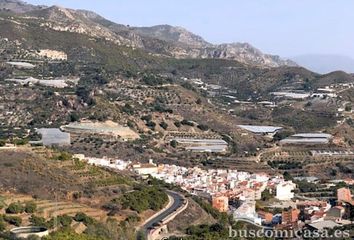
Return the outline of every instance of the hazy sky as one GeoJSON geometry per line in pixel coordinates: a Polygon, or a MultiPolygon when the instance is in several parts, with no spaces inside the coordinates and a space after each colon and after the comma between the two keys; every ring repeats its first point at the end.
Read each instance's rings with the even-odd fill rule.
{"type": "Polygon", "coordinates": [[[354,0],[349,0],[224,0],[26,0],[31,4],[58,5],[71,8],[92,10],[109,19],[122,24],[128,24],[132,26],[148,26],[160,24],[167,24],[181,26],[201,36],[208,41],[214,43],[237,42],[248,42],[265,52],[280,55],[284,57],[290,57],[303,54],[313,53],[346,55],[354,58],[354,0]]]}

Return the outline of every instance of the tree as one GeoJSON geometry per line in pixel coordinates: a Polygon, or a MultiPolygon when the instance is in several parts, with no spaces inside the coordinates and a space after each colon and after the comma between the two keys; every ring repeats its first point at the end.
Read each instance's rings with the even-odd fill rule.
{"type": "Polygon", "coordinates": [[[180,128],[182,124],[178,121],[175,121],[174,124],[177,128],[180,128]]]}
{"type": "Polygon", "coordinates": [[[172,140],[170,143],[170,145],[174,148],[175,148],[179,145],[178,144],[176,140],[172,140]]]}
{"type": "Polygon", "coordinates": [[[350,105],[346,105],[345,107],[345,111],[350,112],[352,110],[352,106],[350,105]]]}
{"type": "Polygon", "coordinates": [[[267,189],[263,191],[261,195],[261,197],[262,201],[266,201],[270,200],[273,196],[270,192],[270,191],[271,190],[267,189]]]}
{"type": "Polygon", "coordinates": [[[161,127],[166,130],[168,128],[168,124],[165,122],[161,122],[160,124],[160,128],[161,127]]]}
{"type": "Polygon", "coordinates": [[[80,120],[80,119],[79,115],[75,112],[74,112],[70,114],[70,122],[76,122],[80,120]]]}

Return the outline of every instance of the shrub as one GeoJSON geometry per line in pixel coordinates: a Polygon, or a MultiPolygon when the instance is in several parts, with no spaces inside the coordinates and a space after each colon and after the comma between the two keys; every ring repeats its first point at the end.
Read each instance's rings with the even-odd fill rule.
{"type": "Polygon", "coordinates": [[[194,123],[190,121],[184,119],[184,120],[181,121],[181,124],[184,125],[190,126],[194,126],[194,123]]]}
{"type": "Polygon", "coordinates": [[[168,200],[168,197],[166,193],[162,190],[156,187],[147,187],[127,193],[118,199],[113,200],[113,202],[118,203],[120,203],[124,209],[130,209],[136,211],[140,213],[146,210],[151,209],[155,211],[161,209],[168,200]]]}
{"type": "Polygon", "coordinates": [[[59,156],[58,155],[57,160],[62,161],[67,161],[72,159],[72,155],[69,153],[65,152],[61,152],[59,156]]]}
{"type": "Polygon", "coordinates": [[[16,214],[23,213],[24,209],[24,207],[19,203],[11,203],[6,210],[6,213],[11,214],[16,214]]]}
{"type": "Polygon", "coordinates": [[[175,121],[174,124],[177,128],[179,128],[183,125],[178,121],[175,121]]]}
{"type": "Polygon", "coordinates": [[[172,140],[170,143],[170,145],[174,148],[175,148],[179,145],[178,144],[176,140],[172,140]]]}
{"type": "Polygon", "coordinates": [[[206,125],[198,125],[198,128],[203,131],[205,131],[209,130],[209,127],[206,125]]]}
{"type": "Polygon", "coordinates": [[[74,112],[70,114],[70,122],[76,122],[80,120],[80,118],[78,114],[74,112]]]}
{"type": "Polygon", "coordinates": [[[160,124],[160,128],[161,127],[166,130],[168,128],[168,124],[165,122],[161,122],[160,124]]]}
{"type": "Polygon", "coordinates": [[[13,139],[13,144],[20,146],[25,145],[29,142],[28,141],[27,139],[15,139],[14,141],[13,139]]]}
{"type": "Polygon", "coordinates": [[[4,221],[5,221],[12,225],[19,227],[21,225],[22,221],[23,220],[19,217],[15,216],[11,216],[5,215],[4,217],[4,221]]]}
{"type": "Polygon", "coordinates": [[[27,213],[34,213],[36,211],[37,207],[37,205],[33,202],[28,202],[25,204],[24,211],[27,213]]]}
{"type": "Polygon", "coordinates": [[[127,103],[127,105],[126,103],[122,109],[123,112],[128,114],[129,115],[133,115],[134,113],[134,109],[131,105],[127,103]]]}
{"type": "Polygon", "coordinates": [[[61,226],[65,227],[69,227],[71,225],[72,221],[72,217],[71,217],[67,215],[61,215],[63,216],[59,216],[58,215],[57,220],[59,224],[60,222],[61,226]]]}
{"type": "Polygon", "coordinates": [[[36,215],[31,215],[31,217],[29,219],[30,223],[34,226],[40,226],[40,227],[48,225],[46,223],[46,222],[45,218],[34,216],[36,215]]]}
{"type": "Polygon", "coordinates": [[[80,212],[76,214],[74,218],[74,220],[78,222],[82,222],[86,225],[92,224],[95,221],[90,217],[88,216],[84,213],[80,212]]]}
{"type": "Polygon", "coordinates": [[[5,223],[1,218],[0,220],[0,232],[3,232],[4,231],[6,226],[5,227],[5,223]]]}
{"type": "Polygon", "coordinates": [[[141,119],[144,121],[148,122],[152,120],[152,115],[144,115],[146,116],[142,116],[141,119]]]}
{"type": "Polygon", "coordinates": [[[156,123],[152,121],[147,122],[146,124],[150,129],[154,129],[156,127],[156,123]]]}

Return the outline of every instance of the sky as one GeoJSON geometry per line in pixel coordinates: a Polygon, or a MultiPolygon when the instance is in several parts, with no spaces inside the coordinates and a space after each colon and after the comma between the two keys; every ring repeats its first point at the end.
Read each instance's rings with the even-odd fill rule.
{"type": "Polygon", "coordinates": [[[354,0],[222,0],[26,0],[29,4],[56,5],[69,8],[92,10],[106,18],[115,22],[132,26],[149,26],[161,24],[166,24],[183,27],[194,33],[199,35],[209,42],[214,43],[248,42],[264,52],[279,55],[283,57],[290,57],[307,54],[337,54],[354,58],[354,0]]]}

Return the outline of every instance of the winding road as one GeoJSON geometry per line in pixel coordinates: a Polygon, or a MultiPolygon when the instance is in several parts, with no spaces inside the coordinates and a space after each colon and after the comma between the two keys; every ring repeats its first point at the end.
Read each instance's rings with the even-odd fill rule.
{"type": "Polygon", "coordinates": [[[177,210],[178,209],[184,204],[184,200],[182,196],[177,193],[170,191],[166,191],[166,192],[173,200],[173,202],[169,208],[161,212],[156,216],[152,219],[150,220],[141,227],[141,229],[144,233],[146,237],[150,229],[157,225],[167,217],[177,210]]]}

